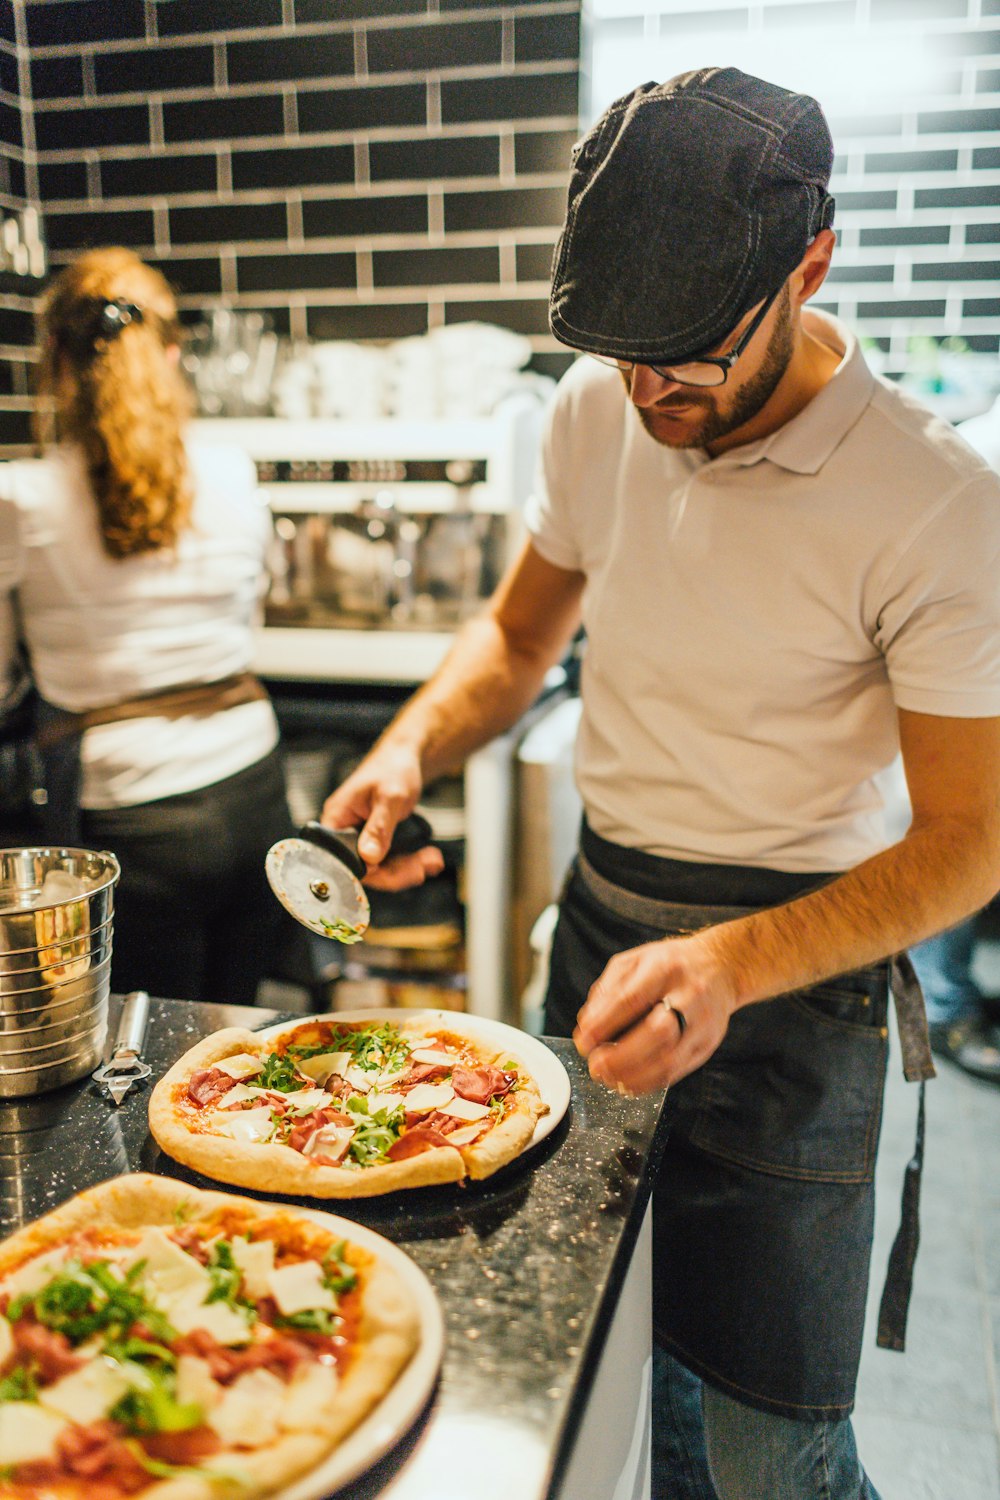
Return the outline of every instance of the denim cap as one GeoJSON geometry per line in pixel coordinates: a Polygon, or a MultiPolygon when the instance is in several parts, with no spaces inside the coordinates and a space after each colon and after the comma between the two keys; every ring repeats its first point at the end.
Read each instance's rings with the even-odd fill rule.
{"type": "Polygon", "coordinates": [[[645,83],[613,103],[574,151],[566,219],[555,255],[548,319],[555,338],[579,350],[639,361],[681,362],[724,341],[749,309],[776,292],[799,263],[816,232],[832,224],[834,201],[826,192],[833,160],[832,138],[818,102],[732,68],[705,68],[662,83],[645,83]]]}

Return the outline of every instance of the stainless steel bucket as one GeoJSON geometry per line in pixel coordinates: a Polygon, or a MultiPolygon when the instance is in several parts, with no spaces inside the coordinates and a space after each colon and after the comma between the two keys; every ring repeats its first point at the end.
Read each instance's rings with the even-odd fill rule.
{"type": "Polygon", "coordinates": [[[113,921],[113,891],[121,870],[114,854],[76,849],[23,848],[0,850],[0,1098],[27,1096],[70,1083],[96,1068],[101,1057],[106,1037],[113,921]]]}

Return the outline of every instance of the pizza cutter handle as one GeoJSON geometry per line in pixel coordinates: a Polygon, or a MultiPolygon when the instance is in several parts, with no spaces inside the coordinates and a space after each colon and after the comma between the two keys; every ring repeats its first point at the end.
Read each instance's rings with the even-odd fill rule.
{"type": "MultiPolygon", "coordinates": [[[[367,865],[357,852],[357,842],[361,830],[356,828],[334,830],[312,820],[300,828],[300,836],[335,856],[360,880],[367,872],[367,865]]],[[[432,831],[429,822],[420,813],[411,813],[397,825],[386,858],[413,853],[431,843],[432,831]]]]}

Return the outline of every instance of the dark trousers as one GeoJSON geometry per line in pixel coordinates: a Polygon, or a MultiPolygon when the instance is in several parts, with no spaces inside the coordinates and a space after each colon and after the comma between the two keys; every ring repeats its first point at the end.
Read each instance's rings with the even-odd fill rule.
{"type": "Polygon", "coordinates": [[[113,851],[123,869],[115,897],[112,986],[118,993],[140,988],[162,997],[252,1005],[259,982],[291,922],[266,883],[264,860],[270,844],[292,832],[280,753],[277,749],[262,760],[231,777],[196,791],[124,808],[82,812],[82,839],[88,847],[113,851]]]}

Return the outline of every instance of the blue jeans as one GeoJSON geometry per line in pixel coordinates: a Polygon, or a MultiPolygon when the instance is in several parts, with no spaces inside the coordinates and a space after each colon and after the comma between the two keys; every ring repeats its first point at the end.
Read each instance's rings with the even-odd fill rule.
{"type": "Polygon", "coordinates": [[[971,972],[975,937],[976,918],[971,918],[911,949],[910,956],[924,992],[929,1025],[948,1025],[973,1017],[979,1013],[982,996],[971,972]]]}
{"type": "Polygon", "coordinates": [[[859,1462],[850,1419],[822,1422],[798,1421],[754,1409],[704,1384],[659,1347],[654,1344],[652,1442],[652,1500],[880,1500],[859,1462]]]}

